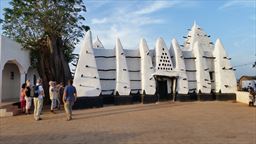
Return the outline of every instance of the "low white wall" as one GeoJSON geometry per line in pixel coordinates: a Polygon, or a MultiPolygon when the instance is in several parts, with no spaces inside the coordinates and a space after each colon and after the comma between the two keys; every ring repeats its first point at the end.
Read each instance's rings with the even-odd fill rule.
{"type": "Polygon", "coordinates": [[[249,92],[240,91],[236,91],[236,101],[247,104],[249,103],[249,92]]]}

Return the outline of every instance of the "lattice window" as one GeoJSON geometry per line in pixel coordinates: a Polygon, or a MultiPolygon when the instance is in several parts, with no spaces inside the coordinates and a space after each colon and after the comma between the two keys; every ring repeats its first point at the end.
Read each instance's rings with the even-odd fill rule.
{"type": "Polygon", "coordinates": [[[172,66],[170,62],[169,57],[166,50],[163,48],[162,49],[162,50],[158,66],[157,70],[158,69],[159,70],[163,70],[168,71],[172,70],[172,66]]]}

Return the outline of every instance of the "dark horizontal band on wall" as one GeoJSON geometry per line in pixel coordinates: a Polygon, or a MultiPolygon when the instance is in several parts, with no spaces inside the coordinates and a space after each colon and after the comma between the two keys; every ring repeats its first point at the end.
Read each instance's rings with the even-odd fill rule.
{"type": "Polygon", "coordinates": [[[189,101],[193,101],[193,97],[187,94],[177,94],[175,98],[175,101],[185,102],[189,101]]]}
{"type": "Polygon", "coordinates": [[[142,81],[140,80],[129,80],[132,81],[142,81]]]}
{"type": "Polygon", "coordinates": [[[119,105],[132,104],[132,96],[128,95],[117,95],[119,96],[114,96],[114,103],[115,105],[119,105]]]}
{"type": "Polygon", "coordinates": [[[95,58],[115,58],[117,56],[95,56],[95,58]]]}
{"type": "Polygon", "coordinates": [[[196,57],[184,57],[184,59],[196,59],[196,57]]]}
{"type": "Polygon", "coordinates": [[[203,58],[210,59],[215,59],[216,57],[203,56],[203,58]]]}
{"type": "Polygon", "coordinates": [[[155,103],[157,100],[158,99],[156,95],[150,95],[144,94],[146,95],[142,95],[142,100],[143,104],[146,104],[155,103]]]}
{"type": "Polygon", "coordinates": [[[236,100],[236,94],[234,93],[216,93],[216,99],[220,101],[234,100],[236,100]]]}
{"type": "Polygon", "coordinates": [[[196,72],[198,70],[186,70],[186,72],[196,72]]]}
{"type": "Polygon", "coordinates": [[[128,70],[128,72],[140,72],[140,70],[128,70]]]}
{"type": "Polygon", "coordinates": [[[139,56],[126,56],[126,58],[142,58],[139,56]]]}
{"type": "Polygon", "coordinates": [[[95,108],[103,107],[103,100],[101,96],[96,96],[94,97],[78,97],[76,102],[74,104],[73,108],[76,109],[92,108],[96,107],[95,108]]]}
{"type": "MultiPolygon", "coordinates": [[[[116,69],[98,69],[98,71],[116,71],[116,69]]],[[[140,72],[140,70],[128,70],[128,72],[140,72]]]]}
{"type": "Polygon", "coordinates": [[[111,91],[115,91],[115,89],[111,89],[107,90],[101,90],[102,92],[111,91]]]}
{"type": "Polygon", "coordinates": [[[197,100],[200,101],[211,101],[216,100],[216,96],[214,94],[210,93],[198,93],[197,96],[197,100]]]}
{"type": "Polygon", "coordinates": [[[116,69],[98,69],[98,71],[116,71],[116,69]]]}
{"type": "MultiPolygon", "coordinates": [[[[108,90],[100,90],[103,92],[111,91],[114,92],[116,90],[114,89],[110,89],[108,90]]],[[[142,89],[131,89],[131,91],[140,91],[142,89]]]]}
{"type": "Polygon", "coordinates": [[[114,78],[100,78],[100,80],[117,80],[114,78]]]}
{"type": "MultiPolygon", "coordinates": [[[[95,58],[115,58],[117,56],[95,56],[95,58]]],[[[126,56],[126,58],[142,58],[139,56],[126,56]]]]}
{"type": "Polygon", "coordinates": [[[188,82],[197,82],[197,80],[188,80],[188,82]]]}
{"type": "MultiPolygon", "coordinates": [[[[100,78],[100,80],[117,80],[114,78],[100,78]]],[[[140,80],[129,80],[132,81],[142,81],[140,80]]]]}

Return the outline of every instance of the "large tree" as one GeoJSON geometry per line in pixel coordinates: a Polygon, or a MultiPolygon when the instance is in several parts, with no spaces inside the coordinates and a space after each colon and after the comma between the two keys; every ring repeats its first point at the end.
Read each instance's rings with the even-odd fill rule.
{"type": "Polygon", "coordinates": [[[82,0],[13,0],[10,2],[11,8],[4,8],[4,17],[2,26],[4,35],[19,42],[24,48],[30,50],[31,60],[31,64],[37,69],[40,76],[43,80],[44,87],[48,90],[48,81],[53,80],[60,82],[65,82],[71,78],[71,74],[68,63],[72,60],[72,53],[80,38],[83,37],[83,33],[89,29],[89,27],[83,24],[85,19],[82,15],[87,10],[82,0]]]}

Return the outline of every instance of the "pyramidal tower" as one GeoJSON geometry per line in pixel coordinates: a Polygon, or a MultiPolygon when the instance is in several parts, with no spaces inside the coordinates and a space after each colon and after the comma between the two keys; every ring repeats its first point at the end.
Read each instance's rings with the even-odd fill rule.
{"type": "Polygon", "coordinates": [[[213,51],[214,45],[211,41],[210,39],[210,35],[206,34],[201,27],[194,22],[194,23],[191,29],[188,29],[189,31],[188,35],[183,37],[184,39],[185,37],[184,46],[184,50],[191,50],[196,42],[198,41],[201,46],[201,49],[203,49],[203,51],[211,51],[209,52],[213,51]]]}
{"type": "Polygon", "coordinates": [[[104,47],[101,41],[100,42],[98,35],[95,42],[94,40],[93,47],[94,48],[104,48],[104,47]]]}
{"type": "Polygon", "coordinates": [[[218,97],[222,99],[221,95],[226,94],[227,96],[231,96],[229,94],[234,92],[236,88],[236,80],[234,70],[231,64],[230,60],[232,59],[228,57],[228,56],[220,39],[217,39],[215,45],[214,51],[213,52],[213,56],[215,57],[214,61],[215,77],[216,83],[215,88],[215,92],[216,92],[218,97]]]}
{"type": "MultiPolygon", "coordinates": [[[[96,100],[98,101],[101,90],[100,79],[99,74],[97,69],[97,65],[95,60],[92,42],[92,38],[91,31],[88,31],[85,36],[83,43],[81,46],[81,48],[74,77],[74,87],[75,85],[77,92],[77,96],[81,99],[76,103],[76,107],[90,107],[91,103],[96,100]]],[[[102,104],[100,101],[93,105],[95,105],[100,107],[102,104]]]]}
{"type": "Polygon", "coordinates": [[[121,42],[119,38],[117,38],[116,41],[116,48],[115,46],[116,54],[116,89],[115,89],[117,97],[118,96],[127,96],[129,95],[131,90],[130,87],[130,81],[128,69],[126,59],[125,52],[124,54],[123,48],[121,42]]]}
{"type": "Polygon", "coordinates": [[[148,95],[155,95],[156,89],[155,90],[156,85],[155,84],[155,80],[153,76],[152,75],[154,72],[154,68],[152,63],[152,59],[150,55],[150,51],[148,47],[147,43],[145,39],[141,39],[139,47],[140,48],[141,64],[141,90],[145,98],[148,95]]]}
{"type": "Polygon", "coordinates": [[[185,63],[182,51],[180,48],[178,43],[176,39],[172,39],[170,49],[170,53],[173,63],[175,72],[176,70],[178,74],[177,83],[177,90],[176,90],[179,95],[185,95],[185,97],[188,93],[188,79],[187,77],[185,63]]]}

